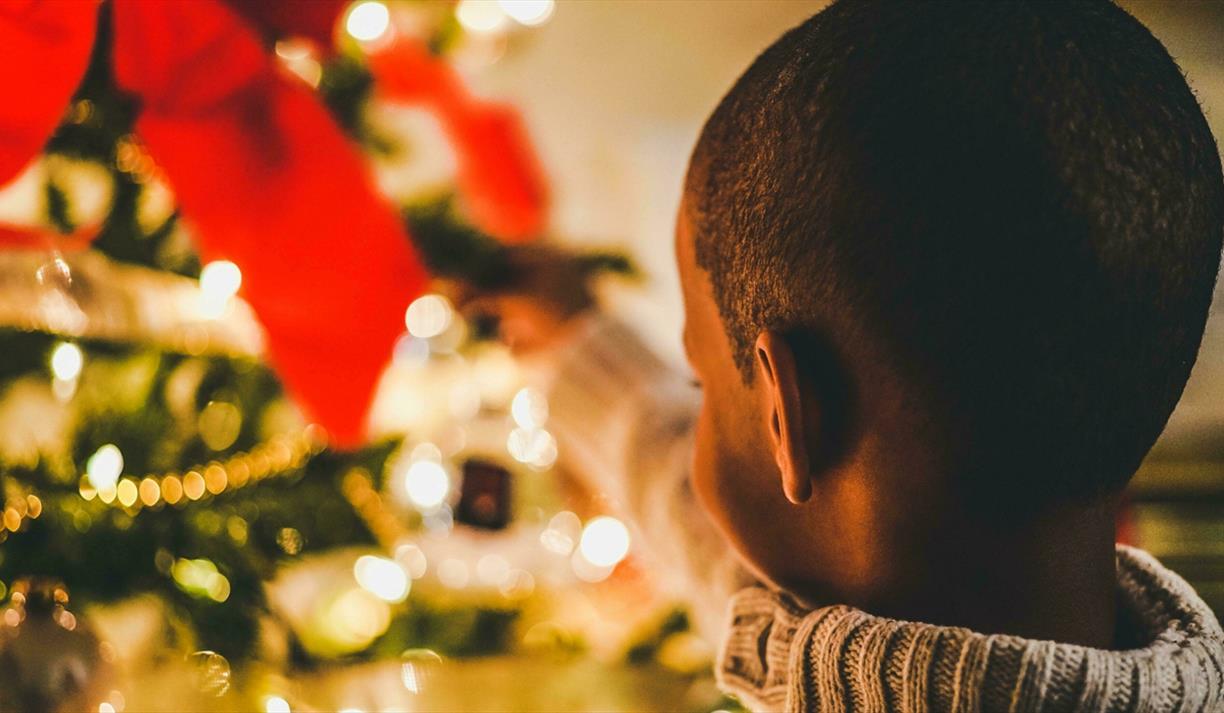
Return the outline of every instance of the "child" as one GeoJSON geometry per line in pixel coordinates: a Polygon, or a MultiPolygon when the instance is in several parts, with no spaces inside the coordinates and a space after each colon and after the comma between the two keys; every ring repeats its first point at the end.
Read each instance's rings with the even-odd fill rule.
{"type": "Polygon", "coordinates": [[[614,495],[637,522],[647,550],[683,573],[701,620],[721,620],[720,685],[754,708],[775,710],[1196,711],[1224,710],[1224,637],[1213,613],[1184,581],[1142,551],[1113,543],[1117,496],[1161,431],[1184,386],[1202,336],[1224,236],[1224,186],[1216,145],[1189,88],[1163,47],[1135,20],[1109,2],[958,4],[843,0],[784,35],[746,71],[707,122],[691,161],[675,239],[686,309],[685,346],[703,398],[642,348],[628,330],[585,309],[588,300],[562,254],[528,252],[514,293],[481,298],[501,312],[506,335],[520,347],[551,346],[553,419],[564,461],[614,495]]]}

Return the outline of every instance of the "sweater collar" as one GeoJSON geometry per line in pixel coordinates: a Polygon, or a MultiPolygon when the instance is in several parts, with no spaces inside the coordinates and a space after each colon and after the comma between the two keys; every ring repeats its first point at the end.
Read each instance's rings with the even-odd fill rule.
{"type": "Polygon", "coordinates": [[[1103,712],[1161,710],[1210,711],[1224,708],[1224,635],[1214,614],[1185,581],[1141,550],[1119,545],[1116,552],[1120,602],[1136,625],[1135,639],[1146,642],[1141,648],[1115,651],[876,617],[846,605],[807,610],[786,595],[758,586],[739,591],[730,604],[731,625],[716,668],[720,686],[756,710],[880,711],[1071,710],[1103,712]]]}

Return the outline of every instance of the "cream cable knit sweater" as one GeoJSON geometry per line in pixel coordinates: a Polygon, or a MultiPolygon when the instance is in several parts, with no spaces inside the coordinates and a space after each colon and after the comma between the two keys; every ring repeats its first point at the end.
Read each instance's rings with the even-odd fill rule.
{"type": "Polygon", "coordinates": [[[985,635],[965,629],[883,619],[843,605],[805,612],[786,596],[758,587],[747,588],[732,597],[732,623],[717,669],[720,685],[757,710],[879,711],[1215,711],[1224,708],[1224,637],[1214,615],[1182,579],[1141,550],[1118,546],[1118,588],[1122,605],[1135,614],[1144,648],[1110,651],[1004,635],[985,635]]]}
{"type": "Polygon", "coordinates": [[[697,624],[713,640],[723,640],[716,673],[721,687],[755,710],[823,711],[1069,711],[1134,713],[1224,711],[1224,635],[1213,613],[1184,581],[1141,550],[1118,546],[1118,600],[1138,629],[1128,639],[1148,642],[1139,649],[1112,651],[880,618],[844,605],[806,611],[787,595],[754,584],[693,499],[687,478],[698,395],[642,345],[630,329],[603,317],[591,317],[565,351],[546,370],[551,398],[550,426],[558,437],[563,465],[611,496],[633,522],[643,554],[658,560],[665,582],[692,605],[697,624]]]}

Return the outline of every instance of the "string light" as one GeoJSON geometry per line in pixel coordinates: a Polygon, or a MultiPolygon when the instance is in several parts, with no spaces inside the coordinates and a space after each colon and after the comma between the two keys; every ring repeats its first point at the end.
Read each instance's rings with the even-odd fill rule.
{"type": "Polygon", "coordinates": [[[242,273],[236,264],[227,260],[219,260],[208,263],[202,268],[199,280],[201,290],[211,295],[230,297],[237,293],[242,283],[242,273]]]}
{"type": "Polygon", "coordinates": [[[109,490],[115,487],[122,472],[124,462],[122,454],[118,447],[112,444],[102,445],[86,462],[86,474],[92,486],[99,491],[109,490]]]}
{"type": "Polygon", "coordinates": [[[140,484],[138,489],[141,502],[148,507],[155,505],[159,500],[161,493],[160,487],[154,479],[150,478],[145,478],[140,484]]]}
{"type": "Polygon", "coordinates": [[[198,500],[203,497],[206,490],[205,480],[200,472],[192,470],[183,476],[184,494],[192,501],[198,500]]]}
{"type": "Polygon", "coordinates": [[[397,603],[405,600],[411,588],[411,582],[406,571],[397,562],[384,558],[371,555],[363,555],[356,560],[353,571],[355,579],[362,588],[388,603],[397,603]]]}
{"type": "Polygon", "coordinates": [[[405,323],[409,333],[415,337],[425,339],[438,336],[449,328],[454,318],[454,311],[449,301],[444,296],[433,294],[428,294],[414,300],[407,309],[405,315],[405,323]]]}
{"type": "Polygon", "coordinates": [[[617,519],[609,516],[601,516],[589,521],[583,530],[579,544],[579,552],[585,560],[599,567],[612,567],[625,558],[630,546],[630,537],[627,529],[623,523],[617,519]]]}
{"type": "Polygon", "coordinates": [[[404,543],[395,548],[394,558],[413,579],[419,579],[424,576],[427,568],[427,558],[423,551],[415,545],[410,543],[404,543]]]}
{"type": "Polygon", "coordinates": [[[541,428],[514,428],[507,438],[507,450],[514,459],[538,470],[545,470],[554,464],[558,456],[556,440],[549,432],[541,428]]]}
{"type": "Polygon", "coordinates": [[[346,501],[350,504],[381,546],[389,550],[397,543],[408,540],[410,533],[399,517],[385,505],[382,498],[374,487],[373,480],[368,471],[359,467],[348,470],[341,480],[341,492],[346,501]]]}
{"type": "Polygon", "coordinates": [[[117,500],[125,507],[130,507],[134,505],[138,497],[138,489],[136,484],[131,478],[125,478],[118,483],[116,490],[117,500]]]}
{"type": "MultiPolygon", "coordinates": [[[[8,531],[17,532],[22,526],[26,519],[36,519],[41,515],[43,507],[41,499],[32,493],[24,495],[10,493],[10,497],[6,498],[3,510],[0,514],[0,534],[6,535],[8,531]]],[[[0,598],[2,598],[4,589],[2,581],[0,584],[0,598]]],[[[4,541],[1,536],[0,541],[4,541]]]]}
{"type": "Polygon", "coordinates": [[[376,40],[383,36],[388,30],[390,25],[390,14],[388,8],[381,2],[371,0],[354,5],[350,11],[345,22],[345,28],[349,35],[358,41],[368,42],[376,40]]]}
{"type": "Polygon", "coordinates": [[[171,578],[180,589],[196,597],[207,598],[217,602],[227,601],[231,591],[230,583],[227,577],[220,573],[214,563],[206,559],[180,559],[175,560],[170,570],[171,578]]]}
{"type": "Polygon", "coordinates": [[[53,351],[50,360],[50,367],[53,375],[56,379],[64,381],[75,381],[81,373],[83,366],[84,359],[82,350],[75,344],[70,342],[60,342],[53,351]]]}
{"type": "Polygon", "coordinates": [[[578,516],[572,512],[562,510],[551,518],[546,528],[541,532],[540,539],[541,545],[548,551],[561,556],[567,556],[571,554],[580,538],[582,531],[582,523],[578,516]]]}
{"type": "Polygon", "coordinates": [[[120,480],[124,460],[119,449],[110,443],[102,447],[87,461],[86,472],[79,484],[80,496],[87,501],[97,498],[107,504],[114,502],[125,508],[155,507],[163,503],[175,505],[186,499],[194,502],[210,495],[215,496],[229,490],[245,487],[253,483],[295,472],[325,448],[323,431],[318,426],[308,426],[298,434],[276,436],[244,453],[238,453],[223,461],[214,461],[188,471],[181,476],[174,472],[147,476],[137,482],[133,477],[120,480]]]}
{"type": "Polygon", "coordinates": [[[516,393],[511,404],[511,414],[514,420],[523,429],[541,428],[546,422],[549,414],[547,401],[539,391],[530,387],[525,387],[516,393]]]}
{"type": "Polygon", "coordinates": [[[537,26],[547,22],[553,13],[555,6],[555,0],[498,0],[498,4],[502,11],[517,22],[526,26],[537,26]]]}
{"type": "Polygon", "coordinates": [[[242,282],[242,273],[236,264],[227,260],[219,260],[208,263],[202,268],[199,279],[201,313],[207,318],[218,318],[224,313],[231,299],[237,294],[242,282]]]}
{"type": "Polygon", "coordinates": [[[436,461],[423,459],[413,462],[406,471],[404,478],[404,489],[411,502],[422,510],[431,510],[441,505],[448,495],[450,488],[449,476],[442,464],[436,461]]]}
{"type": "Polygon", "coordinates": [[[461,0],[456,7],[455,14],[457,21],[467,30],[478,33],[492,33],[501,29],[509,18],[497,0],[461,0]]]}

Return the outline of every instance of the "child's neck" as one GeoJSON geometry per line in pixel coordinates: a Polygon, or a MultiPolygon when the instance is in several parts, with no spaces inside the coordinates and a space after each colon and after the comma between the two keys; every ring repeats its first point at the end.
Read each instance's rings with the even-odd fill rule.
{"type": "Polygon", "coordinates": [[[898,565],[898,571],[905,571],[899,591],[881,598],[876,614],[909,620],[964,627],[984,633],[1000,633],[1108,649],[1116,648],[1116,570],[1112,508],[1068,508],[1020,526],[956,523],[913,552],[897,553],[909,561],[898,565]]]}

